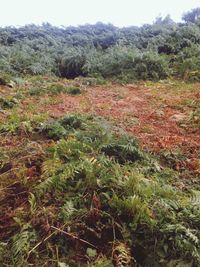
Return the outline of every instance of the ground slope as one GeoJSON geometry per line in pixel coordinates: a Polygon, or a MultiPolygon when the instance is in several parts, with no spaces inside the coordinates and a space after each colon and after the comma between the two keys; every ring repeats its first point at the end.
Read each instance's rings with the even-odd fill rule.
{"type": "Polygon", "coordinates": [[[199,241],[200,235],[199,230],[200,150],[200,84],[187,84],[176,81],[168,81],[157,83],[148,82],[144,83],[123,85],[107,83],[103,85],[91,85],[85,80],[72,81],[46,77],[28,77],[23,80],[19,78],[13,87],[1,86],[0,92],[0,263],[4,266],[140,266],[145,267],[154,266],[169,267],[182,266],[197,267],[200,262],[199,241]]]}

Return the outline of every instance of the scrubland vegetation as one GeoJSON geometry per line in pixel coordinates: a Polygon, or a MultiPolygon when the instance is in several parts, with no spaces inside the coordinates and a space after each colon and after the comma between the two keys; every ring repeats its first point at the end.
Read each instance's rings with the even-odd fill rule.
{"type": "Polygon", "coordinates": [[[40,26],[30,25],[19,28],[0,28],[0,239],[0,266],[20,267],[33,266],[73,267],[77,266],[100,267],[196,267],[200,266],[200,136],[200,9],[195,9],[183,15],[184,23],[175,23],[169,17],[156,19],[154,24],[140,27],[118,28],[112,25],[99,23],[77,27],[57,28],[48,24],[40,26]]]}
{"type": "Polygon", "coordinates": [[[147,24],[141,27],[132,27],[118,28],[110,24],[98,23],[94,25],[87,25],[76,27],[57,28],[47,23],[41,26],[29,25],[23,27],[17,28],[12,27],[0,28],[0,66],[1,72],[9,73],[13,75],[38,74],[52,74],[68,78],[74,78],[81,75],[86,76],[109,78],[116,80],[130,81],[139,80],[157,80],[169,77],[177,77],[192,81],[200,79],[200,63],[199,59],[200,55],[200,35],[199,8],[187,12],[183,17],[185,23],[175,23],[168,15],[165,19],[158,17],[152,25],[147,24]]]}

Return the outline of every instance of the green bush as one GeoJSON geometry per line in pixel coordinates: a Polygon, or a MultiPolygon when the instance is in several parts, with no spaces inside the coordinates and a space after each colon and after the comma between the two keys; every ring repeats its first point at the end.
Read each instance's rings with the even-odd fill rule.
{"type": "Polygon", "coordinates": [[[82,125],[82,121],[83,121],[81,117],[76,115],[68,115],[64,117],[59,121],[62,126],[66,129],[77,129],[81,127],[82,125]]]}
{"type": "Polygon", "coordinates": [[[58,70],[61,76],[70,79],[72,79],[78,76],[83,75],[84,75],[83,68],[83,67],[85,63],[86,53],[86,49],[81,49],[80,47],[78,48],[68,48],[65,52],[64,50],[64,54],[60,60],[58,66],[58,70]]]}
{"type": "Polygon", "coordinates": [[[29,89],[29,94],[32,96],[39,96],[41,95],[46,91],[38,87],[33,87],[29,89]]]}
{"type": "Polygon", "coordinates": [[[67,136],[68,134],[68,133],[64,127],[58,122],[52,122],[44,124],[39,128],[39,132],[43,134],[47,137],[54,140],[58,140],[62,138],[67,136]]]}
{"type": "Polygon", "coordinates": [[[67,92],[67,90],[65,86],[61,84],[53,84],[51,85],[47,88],[47,92],[51,94],[58,94],[62,92],[65,93],[67,92]]]}
{"type": "MultiPolygon", "coordinates": [[[[157,80],[162,79],[172,74],[176,77],[180,77],[186,80],[200,80],[195,74],[190,76],[190,72],[195,72],[199,70],[199,56],[185,51],[186,50],[193,50],[193,46],[199,47],[200,41],[200,31],[198,13],[196,9],[188,12],[184,23],[180,24],[175,22],[168,16],[164,18],[157,18],[155,22],[151,25],[144,25],[141,27],[130,27],[118,28],[108,24],[97,23],[96,25],[87,25],[76,27],[59,28],[48,25],[37,26],[31,25],[25,27],[15,28],[0,28],[0,68],[3,73],[8,73],[12,75],[41,75],[52,74],[70,79],[73,79],[80,76],[97,78],[100,77],[126,81],[141,80],[157,80]]],[[[0,83],[5,84],[5,80],[1,78],[0,83]]]]}
{"type": "Polygon", "coordinates": [[[138,80],[153,80],[158,81],[158,80],[167,78],[169,74],[169,71],[168,62],[165,57],[159,56],[158,54],[154,53],[145,53],[140,56],[135,58],[134,61],[134,71],[138,80]]]}
{"type": "Polygon", "coordinates": [[[5,73],[1,74],[0,72],[0,85],[8,85],[10,83],[11,79],[10,75],[5,73]]]}
{"type": "Polygon", "coordinates": [[[81,94],[81,89],[77,87],[68,87],[67,89],[66,87],[66,92],[69,94],[73,95],[77,95],[81,94]]]}
{"type": "Polygon", "coordinates": [[[174,63],[174,68],[175,66],[176,70],[180,77],[187,81],[200,81],[200,50],[199,45],[193,45],[190,47],[185,48],[180,52],[179,52],[175,58],[176,58],[176,63],[174,63]]]}
{"type": "MultiPolygon", "coordinates": [[[[154,52],[141,52],[137,49],[132,47],[127,48],[121,46],[117,46],[110,49],[105,53],[98,58],[93,57],[89,57],[85,66],[89,74],[95,76],[97,73],[105,78],[115,78],[115,77],[119,80],[129,81],[134,80],[158,80],[166,78],[169,74],[169,70],[168,61],[164,56],[159,55],[154,52]]],[[[97,52],[96,57],[100,56],[97,52]]]]}
{"type": "Polygon", "coordinates": [[[16,98],[12,97],[5,97],[7,98],[0,97],[0,108],[5,109],[9,109],[13,108],[17,103],[18,105],[18,100],[16,98]]]}
{"type": "Polygon", "coordinates": [[[67,115],[59,120],[57,121],[48,122],[43,124],[38,127],[36,127],[39,132],[43,134],[47,137],[54,140],[58,140],[67,136],[68,136],[69,132],[82,127],[82,118],[75,114],[73,115],[67,115]]]}
{"type": "MultiPolygon", "coordinates": [[[[55,95],[60,93],[64,93],[68,94],[75,95],[81,94],[81,91],[79,87],[67,87],[61,84],[53,84],[49,86],[45,91],[48,93],[55,95]]],[[[34,89],[37,95],[37,91],[39,94],[39,89],[34,89]]],[[[33,93],[34,95],[34,90],[33,93]]]]}
{"type": "Polygon", "coordinates": [[[101,149],[101,152],[108,156],[113,158],[120,163],[123,164],[130,161],[131,162],[132,162],[143,159],[143,155],[139,148],[137,143],[135,139],[124,137],[126,138],[121,137],[120,139],[112,140],[112,142],[104,145],[101,149]]]}

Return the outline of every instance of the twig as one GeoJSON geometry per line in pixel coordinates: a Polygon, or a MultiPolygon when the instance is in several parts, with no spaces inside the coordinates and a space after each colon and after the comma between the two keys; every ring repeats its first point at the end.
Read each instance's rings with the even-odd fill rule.
{"type": "Polygon", "coordinates": [[[59,263],[60,259],[59,261],[59,255],[58,246],[56,244],[56,256],[58,264],[58,267],[59,267],[59,263]]]}
{"type": "MultiPolygon", "coordinates": [[[[44,242],[46,241],[57,232],[55,231],[49,235],[43,240],[36,244],[28,253],[28,258],[30,254],[39,246],[44,242]]],[[[65,227],[67,225],[65,224],[61,227],[65,227]]]]}
{"type": "Polygon", "coordinates": [[[15,196],[23,194],[28,193],[28,191],[23,191],[15,194],[9,193],[8,192],[9,196],[15,196]]]}
{"type": "Polygon", "coordinates": [[[0,174],[0,177],[9,173],[10,172],[17,170],[19,170],[19,168],[13,168],[9,169],[9,170],[4,172],[0,174]]]}
{"type": "Polygon", "coordinates": [[[115,225],[114,220],[112,220],[112,224],[113,232],[113,236],[114,242],[116,240],[116,236],[115,225]]]}
{"type": "Polygon", "coordinates": [[[65,234],[66,235],[74,239],[76,239],[83,243],[84,243],[93,247],[97,249],[98,248],[89,242],[80,238],[79,238],[76,236],[65,231],[53,226],[51,226],[51,228],[65,234]]]}
{"type": "Polygon", "coordinates": [[[39,245],[46,241],[57,232],[55,231],[52,233],[43,240],[41,241],[32,248],[28,253],[28,258],[30,254],[39,246],[41,246],[39,245]]]}

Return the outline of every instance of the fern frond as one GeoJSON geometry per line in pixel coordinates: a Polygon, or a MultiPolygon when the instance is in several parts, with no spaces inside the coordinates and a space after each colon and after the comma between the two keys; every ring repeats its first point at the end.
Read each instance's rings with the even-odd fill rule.
{"type": "Polygon", "coordinates": [[[30,210],[31,214],[34,214],[36,210],[37,206],[36,198],[34,194],[32,193],[31,192],[28,199],[30,206],[30,210]]]}
{"type": "Polygon", "coordinates": [[[38,185],[36,189],[41,193],[44,193],[49,191],[54,190],[61,192],[63,192],[69,185],[70,187],[70,183],[73,182],[74,178],[81,173],[84,167],[83,163],[78,161],[72,161],[72,162],[61,165],[57,170],[54,170],[54,174],[52,176],[46,177],[45,176],[45,180],[38,185]]]}
{"type": "Polygon", "coordinates": [[[191,200],[193,205],[200,205],[200,191],[194,190],[192,190],[192,199],[191,200]]]}
{"type": "Polygon", "coordinates": [[[24,261],[26,258],[31,247],[32,243],[34,243],[36,240],[36,233],[34,229],[28,224],[24,225],[20,232],[13,237],[12,246],[11,251],[12,249],[13,260],[17,267],[18,266],[24,266],[24,261]]]}
{"type": "Polygon", "coordinates": [[[101,148],[101,152],[110,157],[112,157],[121,164],[123,164],[127,162],[132,162],[143,159],[144,157],[144,155],[139,148],[135,140],[121,137],[121,139],[117,140],[113,140],[109,143],[108,144],[104,144],[101,148]]]}
{"type": "Polygon", "coordinates": [[[114,262],[116,267],[129,267],[134,266],[130,263],[132,263],[133,258],[132,258],[130,249],[126,244],[122,242],[116,241],[113,246],[113,250],[112,253],[114,262]]]}
{"type": "Polygon", "coordinates": [[[64,221],[65,222],[69,221],[69,220],[73,214],[76,210],[74,206],[73,201],[69,200],[70,201],[66,201],[64,205],[61,207],[60,216],[64,221]]]}

